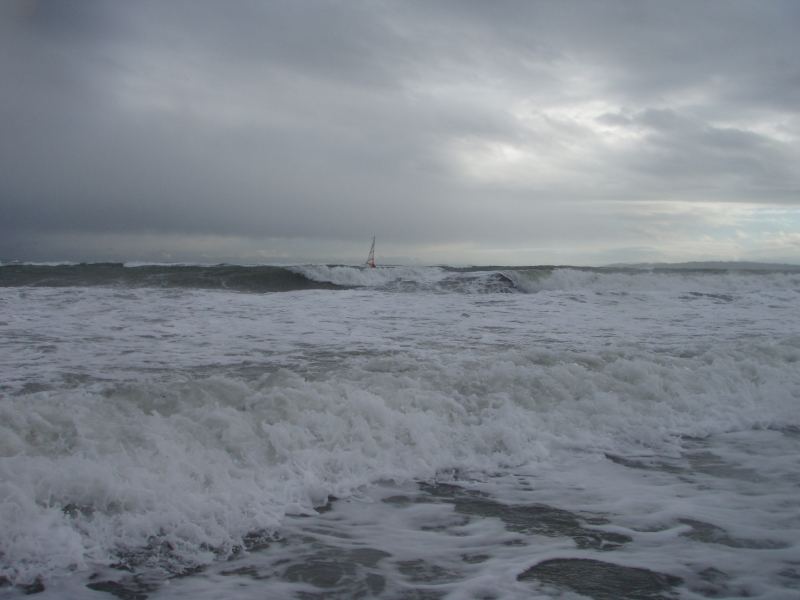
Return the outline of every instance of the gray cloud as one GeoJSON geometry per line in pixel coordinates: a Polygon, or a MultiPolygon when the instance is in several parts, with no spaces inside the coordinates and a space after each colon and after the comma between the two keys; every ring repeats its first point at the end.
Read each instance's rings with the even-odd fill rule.
{"type": "MultiPolygon", "coordinates": [[[[432,257],[431,244],[504,250],[507,261],[527,247],[614,254],[613,248],[645,248],[649,242],[639,222],[652,216],[651,203],[713,203],[722,205],[799,207],[800,74],[799,7],[794,1],[746,2],[334,2],[131,2],[44,1],[9,3],[0,11],[0,126],[0,200],[3,216],[0,233],[0,257],[17,258],[26,235],[43,245],[61,235],[52,252],[65,252],[63,240],[109,235],[175,237],[227,236],[240,239],[241,255],[258,253],[259,239],[331,240],[331,246],[361,240],[374,231],[406,254],[432,257]]],[[[716,208],[696,213],[691,224],[671,221],[676,245],[715,228],[716,208]]],[[[668,252],[669,238],[639,253],[668,252]]],[[[302,244],[285,242],[301,258],[302,244]]]]}

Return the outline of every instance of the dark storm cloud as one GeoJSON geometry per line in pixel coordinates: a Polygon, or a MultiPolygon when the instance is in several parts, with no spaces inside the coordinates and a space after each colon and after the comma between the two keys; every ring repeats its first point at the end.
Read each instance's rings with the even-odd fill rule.
{"type": "Polygon", "coordinates": [[[383,236],[410,245],[432,241],[476,244],[515,241],[625,237],[616,208],[603,211],[604,201],[638,201],[705,201],[797,205],[800,122],[800,48],[795,31],[800,21],[800,7],[794,2],[279,2],[243,1],[230,4],[209,1],[133,2],[52,0],[6,3],[0,11],[0,126],[2,231],[19,236],[26,232],[209,234],[233,236],[360,239],[377,228],[383,236]]]}
{"type": "MultiPolygon", "coordinates": [[[[69,28],[74,19],[55,28],[52,16],[40,17],[38,11],[20,24],[18,46],[37,46],[42,30],[56,30],[48,48],[36,51],[55,64],[48,72],[59,73],[59,80],[25,82],[32,97],[20,92],[9,120],[15,145],[3,145],[5,162],[17,176],[6,183],[6,224],[21,228],[59,228],[96,231],[141,229],[277,235],[345,235],[353,229],[364,231],[389,210],[396,224],[420,235],[433,235],[434,227],[421,232],[408,209],[424,210],[430,223],[441,220],[443,208],[425,197],[437,184],[421,187],[418,180],[435,162],[425,165],[428,142],[425,131],[408,136],[404,132],[435,124],[416,121],[415,109],[385,93],[398,84],[387,77],[386,65],[371,66],[369,48],[347,40],[368,41],[383,29],[373,22],[371,34],[350,19],[331,34],[330,6],[322,5],[298,14],[294,3],[267,11],[258,3],[235,19],[193,4],[151,5],[136,15],[121,7],[116,19],[129,21],[118,39],[90,35],[92,27],[69,28]],[[219,120],[218,110],[244,102],[244,112],[266,113],[266,123],[247,119],[219,120]],[[122,108],[115,94],[143,95],[137,100],[156,103],[156,107],[122,108]],[[77,50],[70,44],[84,33],[87,38],[77,50]],[[132,90],[119,89],[128,77],[132,90]],[[311,41],[306,47],[297,41],[305,36],[311,41]],[[71,42],[62,48],[59,41],[67,37],[71,42]],[[92,64],[75,59],[75,51],[92,64]],[[402,190],[392,179],[403,178],[402,190]]],[[[456,110],[444,120],[468,122],[456,110]]],[[[487,118],[475,119],[475,131],[482,131],[487,118]]]]}

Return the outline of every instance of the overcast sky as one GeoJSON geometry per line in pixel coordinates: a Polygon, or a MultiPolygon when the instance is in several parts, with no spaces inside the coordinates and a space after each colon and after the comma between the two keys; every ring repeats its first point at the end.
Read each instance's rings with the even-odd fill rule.
{"type": "Polygon", "coordinates": [[[313,261],[364,261],[372,234],[376,234],[378,262],[521,264],[708,260],[800,261],[800,1],[449,1],[85,0],[1,1],[0,12],[0,260],[313,261]]]}

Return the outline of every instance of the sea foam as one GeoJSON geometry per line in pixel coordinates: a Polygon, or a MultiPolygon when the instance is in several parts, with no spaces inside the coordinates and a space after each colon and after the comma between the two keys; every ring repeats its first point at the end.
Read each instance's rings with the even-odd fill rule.
{"type": "MultiPolygon", "coordinates": [[[[232,555],[281,531],[289,515],[312,514],[331,497],[350,498],[381,482],[432,481],[446,472],[545,473],[584,457],[629,461],[681,459],[688,440],[756,429],[786,431],[799,426],[796,398],[800,398],[800,332],[796,282],[790,275],[600,274],[555,270],[539,277],[553,285],[528,294],[411,292],[394,293],[385,287],[251,294],[191,289],[2,287],[2,395],[0,409],[0,576],[20,585],[113,565],[178,574],[232,555]]],[[[628,498],[629,522],[647,512],[635,498],[628,498]]],[[[425,281],[441,281],[454,275],[438,268],[425,281]]],[[[784,469],[765,454],[765,469],[784,469]]],[[[412,269],[402,277],[419,282],[412,269]]],[[[683,515],[702,516],[684,506],[683,515]]]]}

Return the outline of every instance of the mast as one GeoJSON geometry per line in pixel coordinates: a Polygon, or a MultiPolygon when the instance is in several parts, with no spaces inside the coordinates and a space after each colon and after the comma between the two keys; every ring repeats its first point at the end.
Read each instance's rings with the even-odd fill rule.
{"type": "Polygon", "coordinates": [[[374,258],[375,242],[375,236],[373,236],[372,242],[367,260],[365,264],[371,268],[375,268],[376,266],[374,258]]]}

